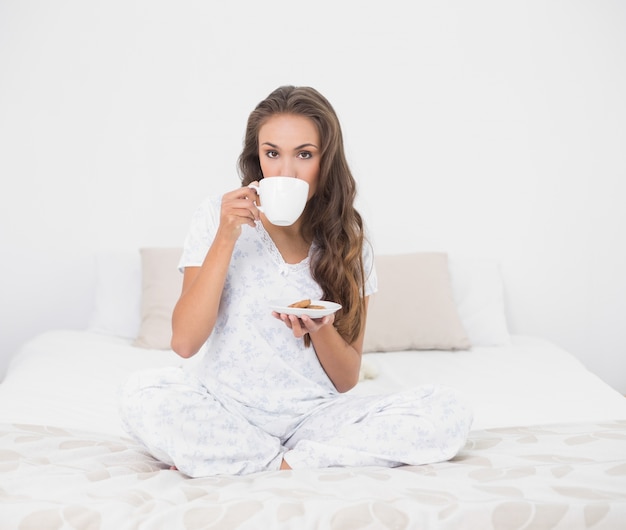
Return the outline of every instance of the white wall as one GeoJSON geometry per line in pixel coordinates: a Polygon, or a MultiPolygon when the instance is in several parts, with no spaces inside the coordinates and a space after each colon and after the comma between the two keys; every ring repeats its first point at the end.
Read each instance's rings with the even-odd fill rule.
{"type": "Polygon", "coordinates": [[[47,328],[85,326],[92,306],[93,254],[97,249],[134,249],[143,245],[181,245],[191,212],[204,195],[237,186],[235,165],[247,116],[254,105],[275,87],[285,83],[314,85],[332,101],[343,123],[349,156],[360,185],[359,205],[367,219],[378,253],[441,249],[457,255],[495,257],[502,262],[512,332],[544,336],[567,348],[618,390],[626,393],[626,213],[623,181],[626,177],[626,4],[620,1],[549,1],[350,2],[164,1],[3,0],[0,4],[0,354],[0,377],[7,359],[24,340],[47,328]]]}

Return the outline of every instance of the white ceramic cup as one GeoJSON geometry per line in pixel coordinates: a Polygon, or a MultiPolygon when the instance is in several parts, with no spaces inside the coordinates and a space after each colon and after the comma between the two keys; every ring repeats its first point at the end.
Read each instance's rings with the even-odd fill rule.
{"type": "Polygon", "coordinates": [[[292,177],[280,176],[273,176],[261,179],[258,185],[250,184],[249,187],[255,190],[261,200],[261,204],[257,204],[258,209],[263,212],[269,221],[273,224],[279,226],[288,226],[293,224],[301,215],[307,202],[309,186],[306,181],[292,177]]]}

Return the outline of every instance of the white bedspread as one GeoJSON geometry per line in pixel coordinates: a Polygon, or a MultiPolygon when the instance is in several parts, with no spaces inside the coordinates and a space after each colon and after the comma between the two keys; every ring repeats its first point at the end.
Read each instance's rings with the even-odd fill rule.
{"type": "Polygon", "coordinates": [[[466,447],[450,462],[415,467],[302,470],[266,472],[242,477],[189,478],[156,461],[123,433],[117,415],[116,389],[134,369],[194,362],[181,360],[174,353],[133,348],[128,341],[90,332],[56,331],[41,335],[27,344],[13,361],[5,381],[0,386],[0,529],[98,529],[102,530],[149,529],[313,529],[354,530],[358,529],[553,530],[623,530],[626,526],[626,399],[584,368],[573,356],[545,341],[516,336],[508,347],[477,348],[466,352],[404,352],[368,354],[364,357],[366,372],[377,376],[363,381],[351,392],[368,393],[393,391],[424,383],[441,383],[460,389],[474,405],[475,423],[466,447]]]}
{"type": "MultiPolygon", "coordinates": [[[[471,402],[474,409],[474,429],[587,421],[626,419],[626,399],[591,373],[572,355],[548,342],[533,338],[514,336],[511,346],[475,348],[470,351],[449,352],[435,351],[378,353],[364,355],[364,362],[368,372],[377,372],[377,377],[360,382],[352,392],[369,393],[395,391],[412,385],[435,383],[450,385],[462,391],[471,402]]],[[[196,363],[197,359],[184,360],[171,352],[132,347],[129,341],[91,332],[73,331],[52,331],[44,334],[26,344],[13,361],[6,379],[0,386],[0,422],[40,424],[125,435],[118,421],[116,389],[131,372],[145,367],[196,363]]]]}

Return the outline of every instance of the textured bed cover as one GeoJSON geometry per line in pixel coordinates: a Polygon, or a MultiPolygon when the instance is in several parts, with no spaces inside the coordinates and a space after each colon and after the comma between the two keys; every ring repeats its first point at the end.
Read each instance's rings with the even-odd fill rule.
{"type": "Polygon", "coordinates": [[[626,421],[589,424],[568,424],[473,431],[467,444],[453,461],[416,467],[274,471],[245,476],[189,479],[154,460],[128,439],[113,435],[29,425],[0,425],[0,463],[2,480],[0,490],[0,529],[88,528],[117,530],[178,528],[185,529],[380,529],[551,529],[574,530],[589,528],[611,530],[623,529],[626,519],[626,421]]]}

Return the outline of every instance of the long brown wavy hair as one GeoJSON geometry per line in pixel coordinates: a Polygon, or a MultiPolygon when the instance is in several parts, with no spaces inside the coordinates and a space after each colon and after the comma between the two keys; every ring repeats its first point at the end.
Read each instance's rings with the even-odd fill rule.
{"type": "MultiPolygon", "coordinates": [[[[239,171],[243,186],[263,178],[259,159],[258,138],[260,128],[271,117],[278,114],[292,114],[306,117],[312,120],[318,129],[321,145],[321,161],[318,187],[315,194],[308,202],[302,215],[303,236],[312,243],[311,274],[322,289],[324,299],[335,301],[342,305],[342,309],[336,314],[335,326],[344,339],[350,344],[357,339],[364,325],[365,318],[364,291],[365,276],[362,257],[364,240],[362,217],[355,208],[356,183],[350,170],[345,155],[342,132],[338,118],[329,101],[316,90],[310,87],[282,86],[275,90],[254,109],[248,119],[243,149],[238,161],[239,171]]],[[[310,345],[310,337],[305,335],[306,344],[310,345]]]]}

